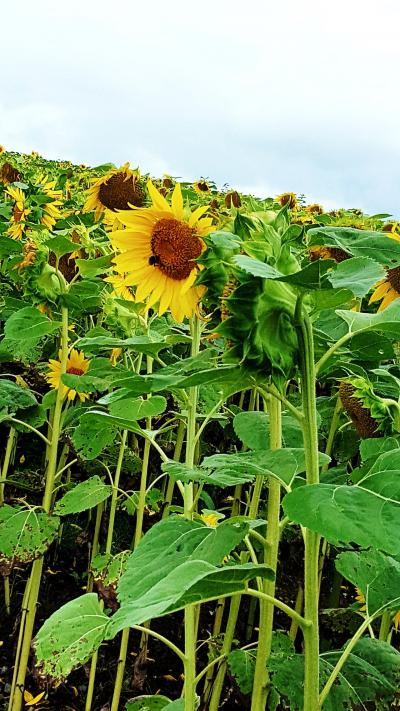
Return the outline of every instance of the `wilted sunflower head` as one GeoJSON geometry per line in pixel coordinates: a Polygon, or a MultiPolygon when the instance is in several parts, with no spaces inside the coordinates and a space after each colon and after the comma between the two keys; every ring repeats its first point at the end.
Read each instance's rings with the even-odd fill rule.
{"type": "Polygon", "coordinates": [[[225,205],[229,208],[239,208],[241,205],[241,200],[240,196],[237,191],[233,190],[235,191],[230,191],[225,194],[225,205]]]}
{"type": "Polygon", "coordinates": [[[158,303],[157,310],[160,315],[170,310],[174,319],[180,323],[186,317],[190,317],[197,309],[200,298],[204,292],[204,287],[194,287],[200,267],[196,261],[206,247],[202,237],[212,231],[212,218],[203,216],[208,206],[199,207],[192,213],[184,208],[180,184],[175,185],[170,205],[149,179],[147,186],[152,202],[152,207],[122,211],[117,216],[126,228],[110,233],[110,240],[114,248],[121,253],[114,257],[115,271],[125,278],[125,286],[136,286],[136,302],[146,302],[148,307],[153,307],[158,303]]]}
{"type": "Polygon", "coordinates": [[[276,197],[275,200],[281,204],[281,206],[285,206],[287,205],[290,209],[294,209],[297,205],[298,203],[296,194],[292,192],[288,192],[281,194],[276,197]]]}
{"type": "Polygon", "coordinates": [[[5,162],[0,170],[0,181],[2,184],[7,185],[18,181],[21,177],[21,175],[17,169],[9,162],[5,162]]]}
{"type": "Polygon", "coordinates": [[[34,240],[28,239],[23,246],[23,258],[20,262],[16,264],[14,268],[21,272],[24,268],[31,266],[35,263],[38,247],[34,240]]]}
{"type": "Polygon", "coordinates": [[[40,174],[34,182],[34,186],[40,194],[47,198],[47,202],[41,202],[40,208],[41,212],[40,222],[48,229],[51,230],[55,224],[61,217],[60,207],[62,206],[62,190],[55,189],[55,180],[51,180],[44,174],[40,174]]]}
{"type": "MultiPolygon", "coordinates": [[[[46,377],[47,381],[51,385],[53,389],[57,389],[62,388],[63,397],[67,397],[71,402],[77,395],[82,402],[90,398],[88,394],[79,392],[69,387],[61,382],[62,369],[61,368],[61,350],[59,353],[59,360],[49,359],[49,371],[46,377]]],[[[80,376],[84,375],[87,371],[90,364],[90,360],[85,358],[84,353],[72,348],[68,356],[65,373],[80,376]]]]}
{"type": "Polygon", "coordinates": [[[324,260],[332,260],[338,263],[346,260],[351,258],[351,255],[347,253],[340,248],[330,246],[326,245],[315,245],[310,247],[308,251],[309,257],[311,261],[315,261],[319,259],[324,260]]]}
{"type": "Polygon", "coordinates": [[[127,210],[133,206],[139,207],[143,206],[145,198],[144,190],[140,181],[140,174],[139,170],[131,170],[128,162],[118,169],[113,169],[109,171],[104,175],[95,179],[87,192],[87,198],[83,210],[85,212],[89,212],[95,209],[95,219],[98,221],[106,208],[113,211],[120,210],[127,210]]]}
{"type": "Polygon", "coordinates": [[[322,206],[316,203],[315,204],[311,204],[307,206],[306,206],[305,210],[310,213],[313,214],[319,214],[317,215],[323,214],[323,210],[324,211],[322,206]]]}
{"type": "Polygon", "coordinates": [[[366,379],[362,377],[348,377],[341,381],[339,387],[339,394],[343,407],[361,438],[374,438],[382,436],[385,431],[391,431],[393,419],[389,405],[391,402],[395,407],[395,402],[381,397],[376,394],[371,383],[366,379]]]}
{"type": "MultiPolygon", "coordinates": [[[[374,290],[369,302],[370,304],[379,301],[381,301],[378,312],[382,311],[400,296],[400,266],[392,268],[386,270],[386,276],[375,285],[374,290]]],[[[395,232],[390,232],[387,237],[400,242],[400,235],[395,232]]]]}
{"type": "Polygon", "coordinates": [[[209,183],[205,180],[201,179],[193,183],[193,187],[195,191],[199,194],[202,194],[209,193],[211,190],[209,183]]]}

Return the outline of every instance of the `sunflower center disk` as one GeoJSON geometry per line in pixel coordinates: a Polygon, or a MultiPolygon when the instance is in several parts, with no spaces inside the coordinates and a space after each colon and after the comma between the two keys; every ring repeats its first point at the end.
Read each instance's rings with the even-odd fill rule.
{"type": "Polygon", "coordinates": [[[99,199],[104,206],[112,210],[124,210],[129,209],[129,205],[142,206],[144,202],[144,198],[143,189],[133,176],[126,178],[125,173],[119,173],[110,177],[107,182],[101,185],[99,189],[99,199]]]}
{"type": "Polygon", "coordinates": [[[199,257],[202,251],[202,244],[200,240],[196,235],[195,229],[180,221],[172,218],[163,218],[156,223],[152,231],[151,244],[152,256],[148,262],[156,266],[169,277],[175,280],[185,280],[190,274],[195,265],[194,260],[199,257]]]}
{"type": "Polygon", "coordinates": [[[82,369],[73,367],[69,367],[66,371],[67,374],[72,374],[81,376],[85,373],[84,372],[82,369]]]}
{"type": "Polygon", "coordinates": [[[395,291],[400,294],[400,267],[394,267],[396,268],[389,269],[387,273],[387,278],[390,284],[395,291]]]}

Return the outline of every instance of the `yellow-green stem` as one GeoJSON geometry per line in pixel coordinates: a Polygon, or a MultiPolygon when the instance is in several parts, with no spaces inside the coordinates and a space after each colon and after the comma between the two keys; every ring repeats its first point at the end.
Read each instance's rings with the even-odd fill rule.
{"type": "MultiPolygon", "coordinates": [[[[10,711],[20,711],[22,704],[26,673],[35,618],[43,565],[43,558],[39,558],[33,563],[30,575],[30,590],[27,605],[28,611],[26,616],[21,651],[13,696],[10,699],[10,711]]],[[[57,394],[53,417],[51,439],[46,458],[47,462],[45,490],[42,505],[44,510],[49,514],[52,503],[54,483],[57,467],[57,460],[60,431],[61,416],[63,403],[63,389],[60,383],[57,394]]],[[[68,356],[68,309],[62,306],[61,313],[62,317],[61,340],[60,375],[65,373],[68,356]]]]}
{"type": "MultiPolygon", "coordinates": [[[[309,529],[305,529],[304,538],[305,553],[304,558],[304,606],[305,618],[311,625],[303,630],[304,640],[305,669],[304,674],[304,711],[319,711],[319,629],[318,606],[319,593],[318,572],[320,536],[309,529]]],[[[307,485],[319,484],[318,441],[317,414],[316,405],[316,385],[312,326],[307,313],[304,311],[301,298],[299,298],[296,310],[296,321],[299,344],[299,353],[301,376],[302,402],[304,418],[303,425],[303,436],[305,455],[307,485]]]]}
{"type": "Polygon", "coordinates": [[[0,498],[0,505],[4,505],[4,499],[5,481],[7,477],[9,467],[14,446],[16,439],[16,431],[14,427],[10,427],[7,442],[3,463],[1,471],[0,498]]]}
{"type": "MultiPolygon", "coordinates": [[[[272,641],[274,610],[274,605],[266,600],[260,600],[259,629],[258,643],[252,697],[252,711],[264,711],[266,704],[270,684],[267,666],[271,651],[272,641]]],[[[278,559],[280,510],[280,485],[278,480],[268,477],[267,530],[266,541],[264,548],[264,562],[276,572],[278,559]]],[[[270,448],[275,449],[280,448],[282,443],[281,412],[281,404],[279,400],[270,395],[269,402],[270,448]]],[[[275,580],[263,580],[262,589],[265,594],[274,598],[275,594],[275,580]]]]}

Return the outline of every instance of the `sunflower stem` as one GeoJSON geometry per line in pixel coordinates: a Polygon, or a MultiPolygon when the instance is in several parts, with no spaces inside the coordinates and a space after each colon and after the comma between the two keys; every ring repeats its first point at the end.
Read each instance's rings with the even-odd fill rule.
{"type": "MultiPolygon", "coordinates": [[[[274,604],[262,598],[260,604],[258,643],[252,697],[252,711],[264,711],[270,686],[267,664],[271,653],[274,612],[274,604]]],[[[264,548],[264,563],[271,567],[275,574],[274,580],[263,580],[262,585],[262,592],[271,597],[275,597],[275,582],[278,559],[278,552],[280,532],[280,497],[281,489],[279,481],[273,477],[268,477],[267,533],[264,548]]],[[[280,448],[282,444],[281,403],[279,399],[271,395],[269,401],[270,446],[271,450],[280,448]]]]}
{"type": "Polygon", "coordinates": [[[11,426],[9,432],[7,440],[6,450],[4,456],[0,479],[1,479],[0,490],[0,506],[4,504],[4,498],[5,482],[7,477],[8,471],[12,456],[12,454],[16,440],[16,432],[15,428],[11,426]]]}
{"type": "MultiPolygon", "coordinates": [[[[13,693],[10,697],[9,711],[20,711],[22,705],[24,688],[31,643],[43,566],[43,556],[33,562],[30,576],[29,593],[26,603],[27,609],[20,655],[13,693]]],[[[57,394],[53,417],[51,440],[46,453],[47,466],[46,471],[46,482],[42,505],[46,513],[50,512],[52,504],[55,477],[57,466],[57,460],[62,410],[64,394],[61,382],[57,394]]],[[[66,372],[66,368],[68,356],[68,311],[66,307],[62,307],[61,312],[62,317],[61,340],[60,376],[66,372]]]]}
{"type": "MultiPolygon", "coordinates": [[[[305,668],[304,675],[304,711],[316,711],[320,708],[319,699],[319,630],[318,607],[319,592],[318,575],[319,551],[320,535],[306,528],[304,535],[305,554],[304,583],[304,604],[305,618],[309,622],[309,626],[303,629],[304,641],[305,668]]],[[[298,335],[302,393],[302,403],[304,416],[303,425],[303,434],[306,468],[306,479],[307,485],[319,484],[318,435],[316,401],[316,386],[313,337],[312,326],[309,318],[303,307],[302,296],[297,301],[295,317],[297,331],[298,335]]]]}

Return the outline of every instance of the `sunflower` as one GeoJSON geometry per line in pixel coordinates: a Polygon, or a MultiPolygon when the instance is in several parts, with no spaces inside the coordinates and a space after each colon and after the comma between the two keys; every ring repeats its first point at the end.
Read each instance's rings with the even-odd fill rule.
{"type": "Polygon", "coordinates": [[[32,150],[30,155],[32,159],[37,159],[39,157],[39,153],[36,151],[32,150]]]}
{"type": "Polygon", "coordinates": [[[158,312],[160,316],[169,309],[174,319],[179,322],[193,314],[205,290],[202,286],[197,287],[193,286],[200,268],[195,261],[206,248],[202,238],[213,230],[211,217],[202,217],[207,210],[207,206],[198,207],[193,213],[185,212],[180,185],[175,186],[171,199],[171,206],[149,179],[147,185],[152,202],[152,207],[119,212],[118,217],[127,229],[115,231],[109,235],[113,247],[122,253],[114,257],[115,269],[119,275],[126,275],[126,285],[137,285],[136,302],[147,301],[148,308],[158,304],[158,312]]]}
{"type": "Polygon", "coordinates": [[[17,169],[9,162],[5,162],[0,170],[0,183],[7,185],[15,182],[21,179],[21,175],[17,169]]]}
{"type": "Polygon", "coordinates": [[[292,209],[296,208],[298,203],[297,200],[297,196],[295,193],[291,192],[287,192],[279,195],[275,198],[275,201],[279,202],[282,206],[288,205],[289,208],[292,209]]]}
{"type": "Polygon", "coordinates": [[[126,210],[133,206],[141,207],[144,203],[144,192],[140,180],[140,175],[139,170],[132,171],[129,167],[129,162],[118,169],[113,169],[109,171],[104,175],[95,179],[87,192],[87,198],[83,210],[85,212],[89,212],[95,209],[95,219],[98,221],[106,208],[113,211],[118,210],[126,210]]]}
{"type": "MultiPolygon", "coordinates": [[[[356,592],[355,599],[360,606],[360,612],[365,612],[367,608],[366,605],[366,601],[365,597],[360,588],[356,587],[356,592]]],[[[398,631],[400,624],[400,610],[395,613],[395,614],[392,620],[395,630],[398,631]]]]}
{"type": "MultiPolygon", "coordinates": [[[[378,309],[378,313],[382,311],[390,305],[395,300],[400,297],[400,266],[388,269],[387,268],[386,276],[375,285],[374,290],[369,302],[370,304],[381,300],[381,303],[378,309]]],[[[391,231],[387,236],[400,242],[400,234],[391,231]]]]}
{"type": "MultiPolygon", "coordinates": [[[[59,355],[60,360],[49,359],[49,372],[46,377],[48,383],[55,389],[63,388],[63,397],[67,396],[69,400],[73,401],[77,394],[82,403],[89,398],[88,394],[76,391],[61,382],[61,352],[60,350],[59,355]]],[[[85,359],[84,352],[80,352],[73,348],[68,356],[65,373],[83,376],[87,371],[91,360],[85,359]]]]}
{"type": "Polygon", "coordinates": [[[6,192],[15,202],[12,212],[11,224],[7,232],[14,240],[20,240],[24,233],[26,225],[26,219],[30,212],[30,208],[26,208],[25,196],[21,188],[11,187],[6,188],[6,192]]]}
{"type": "Polygon", "coordinates": [[[126,275],[115,274],[104,279],[108,283],[112,284],[114,294],[119,297],[128,301],[134,301],[135,299],[129,286],[127,283],[127,279],[126,275]]]}
{"type": "Polygon", "coordinates": [[[62,216],[59,209],[62,204],[62,190],[55,190],[55,180],[51,181],[48,177],[41,173],[37,178],[34,184],[45,196],[49,198],[49,201],[42,205],[42,215],[40,221],[50,231],[58,219],[62,216]]]}
{"type": "Polygon", "coordinates": [[[193,187],[196,193],[201,194],[207,193],[211,190],[210,186],[206,180],[202,179],[199,180],[193,183],[193,187]]]}
{"type": "Polygon", "coordinates": [[[25,268],[31,266],[35,263],[38,248],[36,243],[32,239],[27,239],[23,247],[23,257],[22,261],[17,263],[14,268],[19,270],[17,271],[21,271],[25,268]]]}
{"type": "Polygon", "coordinates": [[[5,147],[4,146],[0,144],[0,155],[6,151],[5,147]]]}
{"type": "Polygon", "coordinates": [[[340,248],[324,245],[315,245],[310,247],[308,252],[311,261],[315,261],[319,259],[324,260],[332,260],[339,263],[350,258],[350,255],[340,248]]]}

